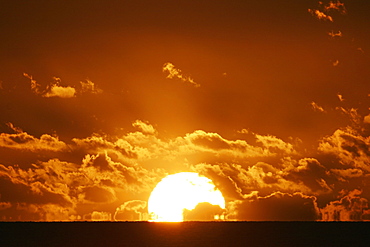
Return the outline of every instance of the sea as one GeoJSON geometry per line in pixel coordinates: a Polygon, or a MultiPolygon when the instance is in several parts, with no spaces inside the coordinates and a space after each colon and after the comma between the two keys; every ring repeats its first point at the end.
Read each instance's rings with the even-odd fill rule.
{"type": "Polygon", "coordinates": [[[248,247],[259,246],[263,247],[276,246],[334,246],[370,246],[370,222],[182,222],[174,223],[152,222],[0,222],[0,246],[45,246],[49,247],[64,246],[102,246],[106,247],[113,246],[243,246],[248,247]]]}

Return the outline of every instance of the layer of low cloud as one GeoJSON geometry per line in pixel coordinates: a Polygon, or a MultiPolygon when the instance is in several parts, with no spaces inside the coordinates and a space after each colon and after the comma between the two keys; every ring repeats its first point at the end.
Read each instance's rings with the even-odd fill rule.
{"type": "MultiPolygon", "coordinates": [[[[162,139],[161,134],[148,121],[136,120],[132,125],[137,129],[122,136],[93,135],[85,138],[75,138],[69,141],[62,141],[55,135],[44,134],[36,137],[9,123],[9,129],[14,133],[1,133],[0,148],[4,151],[14,150],[28,156],[35,156],[37,161],[33,163],[18,165],[0,164],[1,218],[7,220],[148,220],[146,201],[155,185],[168,174],[185,171],[197,172],[211,179],[222,192],[227,202],[226,211],[217,212],[218,219],[241,220],[357,220],[367,219],[369,210],[366,202],[370,199],[369,181],[370,171],[368,166],[370,151],[370,138],[362,133],[369,127],[365,117],[361,117],[355,109],[338,108],[340,112],[352,119],[349,126],[335,130],[333,133],[322,138],[314,151],[303,150],[294,142],[281,139],[275,136],[257,134],[250,131],[235,131],[242,136],[248,134],[253,139],[228,139],[216,133],[199,130],[169,139],[162,139]]],[[[197,210],[186,213],[189,220],[203,218],[208,220],[216,209],[202,204],[197,210]]]]}

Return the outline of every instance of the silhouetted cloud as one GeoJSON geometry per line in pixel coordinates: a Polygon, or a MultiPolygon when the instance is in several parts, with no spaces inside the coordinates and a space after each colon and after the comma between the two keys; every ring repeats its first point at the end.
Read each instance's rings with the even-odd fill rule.
{"type": "Polygon", "coordinates": [[[184,221],[213,221],[221,218],[221,219],[225,217],[225,209],[223,209],[219,206],[217,205],[213,205],[207,202],[203,202],[205,203],[200,203],[192,210],[190,210],[184,209],[184,214],[183,212],[184,217],[184,221]]]}
{"type": "Polygon", "coordinates": [[[256,221],[313,221],[319,219],[319,210],[316,202],[316,198],[312,196],[306,196],[300,193],[291,194],[287,193],[275,192],[268,196],[261,197],[256,194],[252,195],[250,198],[231,202],[230,208],[232,209],[232,213],[228,218],[234,218],[239,220],[256,221]]]}
{"type": "Polygon", "coordinates": [[[338,200],[331,201],[330,203],[320,210],[320,212],[322,215],[322,220],[327,221],[354,221],[352,220],[358,221],[363,220],[363,216],[367,213],[368,205],[368,200],[361,197],[362,191],[357,189],[348,192],[342,191],[344,195],[338,200]]]}

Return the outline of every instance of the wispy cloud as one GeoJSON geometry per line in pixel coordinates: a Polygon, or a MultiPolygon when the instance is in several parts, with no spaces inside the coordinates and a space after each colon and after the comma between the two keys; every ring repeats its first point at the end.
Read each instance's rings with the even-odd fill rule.
{"type": "Polygon", "coordinates": [[[333,2],[335,1],[331,1],[326,5],[324,6],[324,10],[326,11],[330,11],[334,10],[340,12],[338,13],[345,15],[343,14],[347,14],[347,10],[344,4],[345,3],[343,3],[339,1],[333,2]]]}
{"type": "Polygon", "coordinates": [[[103,90],[97,87],[92,81],[87,79],[86,81],[80,81],[81,87],[81,93],[87,93],[98,94],[103,92],[103,90]]]}
{"type": "Polygon", "coordinates": [[[45,134],[41,135],[41,137],[37,138],[23,131],[19,128],[15,127],[10,123],[8,124],[16,133],[14,134],[0,133],[0,147],[3,147],[18,150],[41,151],[55,151],[53,152],[61,151],[67,149],[67,145],[64,142],[60,141],[58,137],[45,134]]]}
{"type": "Polygon", "coordinates": [[[172,63],[168,62],[164,64],[162,70],[164,71],[162,72],[167,72],[168,74],[166,78],[171,79],[176,78],[188,83],[189,83],[196,87],[200,87],[200,84],[197,83],[190,77],[183,75],[181,70],[175,67],[172,63]]]}
{"type": "Polygon", "coordinates": [[[334,60],[336,61],[332,61],[332,65],[335,67],[339,65],[340,61],[339,63],[339,60],[334,60]]]}
{"type": "Polygon", "coordinates": [[[52,97],[69,98],[74,97],[76,92],[75,88],[68,86],[64,87],[60,85],[61,79],[56,77],[53,77],[53,82],[48,85],[47,86],[45,90],[43,90],[42,91],[40,83],[39,85],[36,80],[34,80],[32,76],[26,73],[22,73],[26,78],[30,79],[31,87],[32,92],[43,97],[52,97]]]}
{"type": "Polygon", "coordinates": [[[332,31],[327,33],[329,34],[328,35],[333,38],[338,37],[342,37],[343,35],[341,31],[336,32],[332,31]]]}
{"type": "Polygon", "coordinates": [[[337,95],[338,99],[342,102],[344,101],[343,95],[339,93],[337,95]]]}
{"type": "Polygon", "coordinates": [[[77,94],[85,93],[98,94],[104,92],[91,81],[89,80],[84,81],[80,81],[81,88],[77,89],[71,86],[61,86],[61,79],[57,77],[53,77],[53,81],[47,85],[45,89],[43,90],[41,85],[37,83],[37,81],[30,75],[26,73],[22,73],[26,78],[30,79],[31,89],[33,93],[47,98],[53,97],[66,98],[71,98],[76,97],[77,94]]]}
{"type": "Polygon", "coordinates": [[[132,125],[137,128],[142,132],[146,134],[148,134],[155,135],[157,132],[155,128],[150,124],[148,122],[144,122],[140,120],[136,120],[132,125]]]}
{"type": "Polygon", "coordinates": [[[312,101],[311,103],[311,107],[316,111],[322,112],[325,113],[326,112],[323,107],[318,105],[316,102],[312,101]]]}
{"type": "Polygon", "coordinates": [[[40,92],[40,89],[41,85],[37,83],[37,81],[33,79],[34,78],[30,75],[26,73],[23,73],[23,77],[24,76],[29,79],[30,79],[31,89],[35,94],[42,94],[42,92],[40,92]]]}

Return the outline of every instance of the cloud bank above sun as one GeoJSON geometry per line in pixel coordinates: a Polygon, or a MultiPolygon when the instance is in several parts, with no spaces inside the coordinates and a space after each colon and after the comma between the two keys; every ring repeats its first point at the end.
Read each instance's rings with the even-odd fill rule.
{"type": "MultiPolygon", "coordinates": [[[[368,150],[370,139],[361,135],[369,125],[363,121],[357,125],[339,129],[322,139],[316,149],[309,153],[301,149],[300,143],[293,140],[284,141],[274,136],[249,133],[254,139],[253,143],[242,138],[248,133],[241,131],[239,140],[226,139],[219,134],[199,130],[171,139],[162,139],[153,126],[137,119],[133,124],[137,131],[129,132],[120,138],[97,135],[84,138],[77,138],[64,142],[54,135],[44,134],[38,138],[10,124],[8,129],[14,133],[2,133],[0,137],[0,147],[4,155],[3,159],[19,165],[3,163],[0,167],[2,210],[3,217],[16,217],[23,220],[37,219],[46,220],[90,219],[95,220],[148,220],[146,199],[168,171],[172,173],[184,171],[196,172],[212,179],[224,196],[226,201],[225,220],[336,220],[365,219],[370,216],[367,204],[370,191],[366,187],[359,187],[368,182],[368,150]],[[123,195],[130,195],[139,199],[125,201],[113,214],[112,209],[119,201],[125,200],[123,195]],[[101,209],[90,213],[92,207],[101,209]],[[13,155],[20,152],[25,155],[19,156],[13,155]],[[41,152],[44,158],[39,157],[41,152]]],[[[167,187],[181,194],[180,189],[167,187]]]]}

